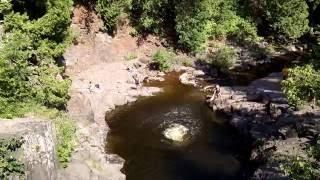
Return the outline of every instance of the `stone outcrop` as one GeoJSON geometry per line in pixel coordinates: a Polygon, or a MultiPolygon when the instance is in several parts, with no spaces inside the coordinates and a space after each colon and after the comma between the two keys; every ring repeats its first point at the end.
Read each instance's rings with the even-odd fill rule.
{"type": "Polygon", "coordinates": [[[189,85],[196,87],[202,86],[199,83],[203,81],[205,76],[206,76],[205,72],[201,70],[195,70],[197,69],[190,67],[186,67],[180,66],[175,68],[175,71],[179,72],[183,72],[182,73],[179,78],[179,80],[182,84],[189,85]]]}
{"type": "Polygon", "coordinates": [[[72,46],[66,51],[63,58],[66,68],[65,75],[69,76],[72,81],[72,85],[70,89],[70,99],[67,106],[69,116],[76,121],[78,128],[76,135],[79,142],[69,166],[60,172],[60,179],[73,180],[92,180],[90,179],[112,180],[125,179],[125,175],[121,171],[124,160],[118,156],[105,152],[105,147],[107,135],[109,128],[105,121],[105,114],[118,106],[126,104],[137,100],[139,96],[150,96],[162,90],[158,88],[141,86],[143,81],[154,80],[164,80],[157,72],[150,72],[146,63],[151,59],[146,57],[146,54],[151,54],[155,46],[148,44],[137,45],[137,39],[130,36],[126,29],[118,33],[117,37],[111,37],[106,33],[100,32],[96,27],[100,22],[93,22],[94,31],[86,34],[83,24],[81,20],[83,13],[83,7],[76,7],[74,14],[72,27],[76,32],[80,32],[79,43],[72,46]],[[133,54],[137,55],[136,60],[124,61],[129,54],[133,54]],[[147,59],[146,61],[140,59],[147,59]]]}
{"type": "Polygon", "coordinates": [[[236,87],[220,87],[220,95],[215,98],[207,97],[212,100],[208,102],[214,111],[219,111],[229,115],[229,123],[241,132],[254,140],[258,144],[252,153],[251,160],[259,162],[265,162],[255,171],[253,179],[288,179],[281,170],[279,162],[273,160],[280,156],[300,156],[304,157],[305,152],[302,148],[306,145],[307,139],[311,140],[318,136],[320,129],[319,127],[320,123],[320,110],[314,109],[295,111],[288,105],[285,97],[281,90],[281,85],[282,77],[281,73],[273,73],[268,76],[257,80],[253,82],[248,86],[236,87]]]}
{"type": "Polygon", "coordinates": [[[58,167],[57,160],[55,152],[55,135],[53,127],[52,122],[47,120],[28,118],[22,119],[16,119],[8,121],[4,120],[0,120],[0,133],[1,137],[13,138],[14,137],[22,137],[24,141],[22,148],[22,152],[21,161],[25,162],[26,172],[26,177],[21,179],[34,180],[54,180],[58,179],[58,167]]]}
{"type": "Polygon", "coordinates": [[[111,180],[126,179],[121,170],[124,160],[116,155],[108,154],[105,150],[105,146],[107,135],[109,129],[105,121],[105,113],[117,107],[137,100],[139,96],[151,96],[161,90],[159,88],[142,86],[143,80],[150,76],[147,65],[136,61],[130,62],[123,62],[101,63],[91,67],[73,77],[73,82],[70,91],[71,98],[68,104],[68,114],[78,123],[77,139],[79,139],[79,144],[69,166],[61,173],[62,179],[80,179],[87,180],[96,178],[111,180]]]}

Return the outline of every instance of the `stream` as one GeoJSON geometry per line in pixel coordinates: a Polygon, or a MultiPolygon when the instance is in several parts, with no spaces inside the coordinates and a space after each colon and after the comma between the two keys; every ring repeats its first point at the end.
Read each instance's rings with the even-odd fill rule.
{"type": "Polygon", "coordinates": [[[113,111],[107,114],[106,119],[110,129],[107,138],[107,151],[118,155],[125,159],[125,163],[122,171],[126,174],[127,180],[196,180],[229,179],[247,179],[250,175],[250,169],[249,158],[251,149],[249,141],[226,123],[226,119],[222,116],[217,115],[209,109],[205,103],[205,95],[197,89],[192,87],[183,85],[179,82],[177,74],[172,73],[166,76],[166,81],[162,82],[155,82],[148,85],[162,87],[164,91],[155,96],[142,98],[135,102],[127,105],[118,107],[113,111]],[[179,124],[184,126],[189,129],[189,134],[184,143],[180,144],[176,144],[165,138],[163,132],[173,124],[179,124]]]}

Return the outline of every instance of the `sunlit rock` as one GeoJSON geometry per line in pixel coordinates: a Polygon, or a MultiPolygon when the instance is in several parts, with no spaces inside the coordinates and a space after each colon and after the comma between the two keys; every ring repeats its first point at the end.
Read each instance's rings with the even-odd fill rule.
{"type": "Polygon", "coordinates": [[[185,140],[187,133],[188,135],[189,129],[182,125],[178,124],[173,124],[163,132],[163,134],[166,138],[175,142],[182,142],[185,140]]]}

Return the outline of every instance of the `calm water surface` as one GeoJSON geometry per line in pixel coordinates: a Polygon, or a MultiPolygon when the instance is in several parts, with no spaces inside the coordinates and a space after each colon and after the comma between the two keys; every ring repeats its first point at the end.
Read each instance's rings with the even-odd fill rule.
{"type": "Polygon", "coordinates": [[[164,88],[164,92],[156,96],[152,97],[142,98],[138,101],[129,105],[119,107],[114,111],[108,114],[106,119],[111,129],[108,135],[107,152],[118,154],[126,160],[123,171],[127,176],[127,180],[197,180],[230,179],[247,179],[248,165],[246,160],[250,150],[249,146],[244,142],[243,137],[239,135],[236,131],[224,123],[224,118],[218,117],[204,104],[204,94],[192,87],[181,85],[178,81],[178,77],[174,74],[167,76],[165,83],[158,83],[154,84],[164,88]],[[166,140],[162,133],[167,128],[174,123],[181,124],[190,129],[190,137],[186,143],[182,145],[175,145],[166,140]]]}

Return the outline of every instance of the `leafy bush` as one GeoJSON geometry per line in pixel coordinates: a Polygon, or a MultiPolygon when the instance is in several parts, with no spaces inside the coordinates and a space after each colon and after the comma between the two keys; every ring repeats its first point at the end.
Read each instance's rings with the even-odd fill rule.
{"type": "Polygon", "coordinates": [[[311,65],[307,65],[302,67],[297,67],[290,69],[289,68],[288,77],[282,84],[284,92],[286,95],[290,104],[298,106],[302,104],[303,102],[310,101],[315,99],[319,99],[320,95],[320,73],[314,69],[311,65]]]}
{"type": "Polygon", "coordinates": [[[210,37],[218,38],[236,34],[243,39],[248,39],[248,38],[253,40],[257,39],[256,29],[253,24],[246,20],[236,14],[236,1],[230,0],[225,1],[219,0],[210,0],[198,1],[183,0],[178,4],[176,6],[176,30],[179,37],[179,43],[184,47],[192,51],[198,51],[204,49],[207,40],[210,37]]]}
{"type": "Polygon", "coordinates": [[[15,12],[11,6],[6,6],[6,13],[4,13],[4,21],[3,26],[5,34],[0,49],[0,116],[4,117],[19,116],[24,114],[27,108],[23,107],[29,104],[33,104],[37,103],[51,107],[60,108],[64,106],[68,98],[67,92],[70,82],[58,78],[63,69],[58,67],[56,60],[63,54],[66,47],[71,43],[72,39],[69,31],[72,0],[46,0],[46,13],[37,19],[32,19],[25,13],[15,12]]]}
{"type": "Polygon", "coordinates": [[[279,33],[283,34],[289,38],[298,38],[308,31],[309,27],[309,22],[308,18],[309,18],[308,6],[305,0],[267,0],[266,3],[265,12],[267,16],[267,19],[274,30],[279,33]]]}
{"type": "Polygon", "coordinates": [[[68,164],[71,159],[72,152],[73,152],[76,145],[75,138],[75,134],[76,128],[74,122],[67,117],[67,116],[63,114],[59,114],[54,120],[55,125],[57,133],[58,144],[57,145],[57,153],[60,164],[65,168],[68,164]]]}
{"type": "Polygon", "coordinates": [[[165,50],[158,50],[153,56],[153,63],[155,63],[160,71],[165,71],[169,69],[171,65],[171,61],[173,57],[173,53],[165,50]]]}
{"type": "Polygon", "coordinates": [[[220,70],[225,71],[227,70],[235,64],[237,56],[235,50],[231,48],[227,47],[225,47],[220,49],[210,58],[212,58],[212,62],[211,60],[212,65],[219,68],[220,70]]]}
{"type": "Polygon", "coordinates": [[[305,150],[305,154],[307,154],[307,157],[301,158],[303,157],[286,157],[284,162],[281,163],[281,167],[282,169],[291,179],[296,180],[304,180],[317,179],[320,175],[320,166],[319,162],[320,158],[320,140],[318,137],[318,141],[313,145],[308,145],[306,149],[305,150]]]}
{"type": "Polygon", "coordinates": [[[96,9],[102,17],[103,18],[106,30],[110,33],[113,34],[117,27],[117,23],[121,15],[125,14],[127,9],[130,9],[131,1],[132,0],[98,0],[97,3],[96,9]]]}
{"type": "Polygon", "coordinates": [[[138,31],[146,32],[150,32],[154,33],[161,34],[164,32],[164,28],[166,28],[170,27],[174,17],[174,11],[175,1],[163,0],[152,0],[146,1],[136,0],[132,0],[132,6],[131,15],[133,18],[133,23],[136,27],[138,31]],[[169,21],[171,23],[165,23],[169,21]]]}
{"type": "Polygon", "coordinates": [[[319,166],[316,162],[308,160],[304,160],[304,159],[299,157],[295,157],[288,160],[289,163],[283,163],[281,167],[282,169],[285,173],[287,175],[293,180],[308,180],[317,179],[320,175],[319,166]]]}
{"type": "MultiPolygon", "coordinates": [[[[237,15],[236,11],[237,5],[237,1],[233,0],[183,0],[179,1],[159,0],[142,1],[140,0],[124,1],[98,0],[98,10],[104,19],[106,24],[106,28],[113,30],[116,24],[117,18],[123,13],[127,13],[131,16],[132,23],[138,32],[149,32],[162,35],[167,32],[170,36],[177,36],[178,42],[184,49],[192,51],[201,51],[205,47],[207,39],[214,36],[214,38],[237,34],[243,39],[255,39],[257,36],[255,26],[247,20],[237,15]]],[[[174,39],[177,37],[169,37],[174,39]]]]}
{"type": "Polygon", "coordinates": [[[19,175],[24,175],[24,164],[18,160],[14,157],[14,152],[21,148],[23,141],[20,139],[12,138],[14,139],[1,139],[0,142],[0,179],[7,179],[11,176],[16,175],[21,176],[19,175]]]}

